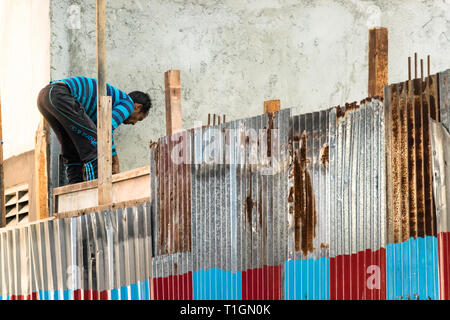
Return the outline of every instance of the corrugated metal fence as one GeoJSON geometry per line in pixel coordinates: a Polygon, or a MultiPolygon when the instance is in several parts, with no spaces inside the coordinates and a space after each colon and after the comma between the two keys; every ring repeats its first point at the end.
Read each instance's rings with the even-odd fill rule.
{"type": "Polygon", "coordinates": [[[386,118],[386,132],[387,144],[386,149],[387,181],[387,229],[388,233],[387,258],[387,299],[439,299],[438,264],[438,248],[436,226],[436,214],[432,191],[431,143],[429,125],[429,118],[439,120],[438,75],[433,75],[423,79],[415,79],[385,87],[386,106],[385,110],[386,118]]]}
{"type": "Polygon", "coordinates": [[[2,300],[51,300],[146,299],[150,299],[151,255],[151,237],[150,204],[146,203],[135,207],[102,211],[74,218],[52,219],[8,230],[0,230],[0,294],[2,300]]]}
{"type": "Polygon", "coordinates": [[[174,217],[187,215],[186,219],[169,218],[176,239],[184,235],[192,239],[192,245],[180,249],[173,253],[160,250],[160,244],[171,243],[167,235],[159,231],[161,227],[155,228],[156,253],[154,271],[155,298],[180,298],[180,290],[185,293],[181,298],[194,299],[281,299],[282,265],[286,256],[287,211],[288,145],[287,139],[290,110],[284,110],[278,113],[225,123],[217,126],[198,128],[163,138],[152,147],[151,167],[155,173],[152,177],[152,199],[159,199],[153,202],[155,226],[164,214],[174,217]],[[161,210],[162,205],[181,197],[190,199],[190,207],[182,213],[176,206],[167,206],[161,210]],[[191,168],[178,175],[169,173],[180,167],[191,168]],[[172,163],[173,169],[165,170],[167,163],[172,163]],[[179,290],[186,285],[187,289],[179,290]]]}
{"type": "Polygon", "coordinates": [[[450,99],[450,70],[447,71],[439,74],[440,110],[440,116],[442,124],[432,121],[430,125],[432,141],[434,189],[433,187],[436,209],[437,236],[438,240],[439,266],[440,299],[450,300],[450,202],[450,173],[448,164],[450,160],[450,99]]]}
{"type": "Polygon", "coordinates": [[[447,131],[429,120],[440,120],[449,129],[450,92],[448,82],[450,70],[440,74],[385,87],[386,101],[371,99],[309,114],[292,116],[290,109],[210,127],[195,128],[162,138],[151,146],[151,202],[131,208],[103,211],[79,217],[44,221],[21,228],[0,231],[0,291],[3,299],[243,299],[448,299],[450,290],[449,271],[449,215],[447,203],[447,131]]]}

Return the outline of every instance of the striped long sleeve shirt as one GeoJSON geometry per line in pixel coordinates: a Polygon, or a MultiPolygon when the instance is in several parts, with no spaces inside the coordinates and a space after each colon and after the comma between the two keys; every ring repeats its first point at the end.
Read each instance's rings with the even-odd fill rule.
{"type": "MultiPolygon", "coordinates": [[[[83,106],[86,113],[93,122],[97,125],[97,83],[96,79],[87,77],[71,77],[63,79],[51,81],[51,83],[60,81],[66,83],[69,87],[72,94],[79,103],[83,106]]],[[[112,97],[112,134],[114,134],[114,130],[125,120],[130,116],[134,109],[134,102],[125,92],[114,87],[107,83],[107,95],[112,97]]],[[[112,154],[113,156],[117,154],[113,136],[112,137],[112,154]]]]}

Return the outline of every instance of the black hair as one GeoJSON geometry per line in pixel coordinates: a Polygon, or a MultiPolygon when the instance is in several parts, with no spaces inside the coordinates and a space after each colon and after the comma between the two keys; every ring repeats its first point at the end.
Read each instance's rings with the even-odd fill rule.
{"type": "Polygon", "coordinates": [[[146,93],[139,91],[134,91],[128,94],[133,101],[133,102],[137,103],[142,104],[142,109],[140,110],[144,113],[147,113],[150,109],[152,106],[152,102],[150,96],[146,93]]]}

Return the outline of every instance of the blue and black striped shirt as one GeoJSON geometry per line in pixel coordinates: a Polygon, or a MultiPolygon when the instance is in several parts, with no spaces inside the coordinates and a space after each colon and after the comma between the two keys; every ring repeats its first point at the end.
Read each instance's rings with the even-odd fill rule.
{"type": "MultiPolygon", "coordinates": [[[[86,113],[95,124],[97,119],[97,82],[95,78],[81,77],[72,77],[63,79],[51,81],[51,83],[61,81],[68,85],[72,94],[75,98],[85,109],[86,113]]],[[[125,120],[130,116],[134,109],[134,102],[125,92],[114,87],[107,83],[107,95],[112,97],[112,133],[125,120]]],[[[113,156],[117,154],[113,137],[112,138],[112,154],[113,156]]]]}

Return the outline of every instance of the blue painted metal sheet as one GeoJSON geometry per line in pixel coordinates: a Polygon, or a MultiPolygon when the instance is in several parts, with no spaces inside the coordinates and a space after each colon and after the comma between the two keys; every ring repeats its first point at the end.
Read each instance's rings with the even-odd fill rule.
{"type": "Polygon", "coordinates": [[[285,264],[285,282],[285,300],[329,300],[330,296],[330,263],[328,258],[312,259],[298,260],[288,260],[285,264]]]}
{"type": "Polygon", "coordinates": [[[242,300],[241,289],[241,271],[224,271],[216,268],[212,268],[207,271],[201,270],[193,273],[193,300],[242,300]]]}
{"type": "Polygon", "coordinates": [[[420,237],[416,239],[411,238],[407,241],[402,243],[388,244],[386,249],[387,273],[387,299],[392,300],[402,299],[421,300],[432,300],[439,299],[438,250],[437,238],[433,236],[427,236],[424,238],[420,237]]]}

